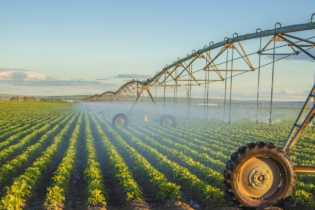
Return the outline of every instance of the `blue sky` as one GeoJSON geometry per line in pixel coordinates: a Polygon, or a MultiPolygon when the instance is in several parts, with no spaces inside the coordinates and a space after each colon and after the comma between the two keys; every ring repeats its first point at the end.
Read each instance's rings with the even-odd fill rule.
{"type": "MultiPolygon", "coordinates": [[[[88,1],[71,0],[63,1],[37,1],[33,0],[25,1],[2,1],[0,3],[0,93],[38,95],[60,95],[63,88],[64,94],[90,94],[101,93],[107,90],[114,90],[129,79],[154,75],[157,71],[161,71],[165,64],[170,64],[179,57],[184,57],[194,49],[198,50],[211,41],[219,42],[236,32],[240,35],[254,32],[258,27],[264,30],[273,28],[276,22],[281,22],[283,26],[297,24],[306,23],[314,12],[315,2],[310,0],[301,2],[293,1],[98,1],[94,0],[88,1]]],[[[304,93],[308,92],[314,82],[315,63],[301,59],[280,62],[276,64],[275,87],[275,96],[280,100],[288,99],[292,100],[305,98],[304,93]]],[[[257,82],[256,72],[234,79],[233,90],[235,98],[255,98],[257,82]]],[[[270,94],[271,66],[262,72],[261,91],[267,95],[270,94]]],[[[211,84],[212,97],[220,97],[224,84],[211,84]]],[[[249,46],[245,49],[250,53],[258,50],[256,46],[249,46]]],[[[314,30],[300,35],[306,37],[315,36],[314,30]]],[[[202,89],[198,88],[193,93],[197,96],[203,94],[202,89]]],[[[265,58],[266,63],[271,59],[265,58]]]]}

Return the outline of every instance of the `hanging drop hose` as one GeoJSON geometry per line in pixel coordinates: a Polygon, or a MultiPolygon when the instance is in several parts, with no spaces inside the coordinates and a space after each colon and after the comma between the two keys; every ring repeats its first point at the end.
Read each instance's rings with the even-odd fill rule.
{"type": "MultiPolygon", "coordinates": [[[[163,113],[165,116],[165,101],[166,87],[166,83],[164,83],[164,109],[163,113]]],[[[164,72],[164,81],[166,79],[166,75],[164,72]]]]}
{"type": "MultiPolygon", "coordinates": [[[[210,85],[208,82],[207,88],[207,113],[206,120],[208,120],[208,115],[209,101],[209,85],[210,85]]],[[[209,79],[210,71],[207,72],[208,76],[208,80],[209,82],[209,79]]]]}
{"type": "MultiPolygon", "coordinates": [[[[315,125],[315,120],[313,116],[312,122],[312,126],[313,126],[315,125]]],[[[315,99],[313,96],[313,107],[315,104],[315,99]]],[[[314,86],[315,84],[315,72],[314,74],[314,86]]],[[[315,13],[314,13],[312,17],[315,15],[315,13]]],[[[313,128],[314,128],[315,127],[313,127],[313,128]]]]}
{"type": "MultiPolygon", "coordinates": [[[[176,109],[175,116],[177,116],[177,81],[175,81],[176,83],[176,87],[175,85],[176,91],[176,109]]],[[[177,68],[175,71],[175,78],[177,78],[177,68]]]]}
{"type": "MultiPolygon", "coordinates": [[[[205,69],[205,83],[204,98],[204,110],[203,119],[206,120],[206,110],[205,112],[206,104],[206,96],[207,92],[206,94],[207,86],[207,82],[206,84],[207,76],[207,72],[205,69]]],[[[207,63],[208,63],[206,58],[206,65],[207,67],[207,63]]]]}
{"type": "MultiPolygon", "coordinates": [[[[155,88],[156,86],[155,91],[155,101],[157,101],[157,83],[154,85],[156,85],[155,88]]],[[[156,114],[158,114],[157,112],[156,114]]],[[[156,109],[156,111],[157,111],[157,110],[156,109]]]]}
{"type": "Polygon", "coordinates": [[[226,69],[225,82],[225,86],[224,101],[224,109],[223,118],[223,122],[225,122],[225,112],[226,102],[226,98],[227,84],[227,77],[228,63],[228,53],[229,49],[227,49],[227,54],[226,65],[226,69]]]}
{"type": "MultiPolygon", "coordinates": [[[[190,74],[189,81],[190,79],[189,84],[189,90],[190,88],[189,93],[189,120],[191,116],[191,93],[192,87],[191,89],[192,85],[191,87],[192,83],[192,77],[190,74]]],[[[192,63],[190,69],[191,74],[193,70],[192,71],[193,65],[192,63]]]]}
{"type": "Polygon", "coordinates": [[[233,34],[233,44],[231,45],[232,47],[232,53],[231,68],[231,72],[230,87],[230,94],[229,109],[229,119],[228,124],[231,124],[231,112],[232,96],[232,81],[233,75],[232,77],[233,71],[233,66],[234,50],[234,35],[237,33],[233,34]]]}
{"type": "MultiPolygon", "coordinates": [[[[259,96],[260,80],[260,75],[261,59],[261,52],[262,38],[260,38],[260,45],[258,53],[259,51],[259,60],[258,75],[258,80],[257,95],[257,108],[256,123],[257,125],[259,122],[259,96]]],[[[261,32],[261,30],[259,27],[256,31],[257,33],[259,29],[261,32]]]]}
{"type": "Polygon", "coordinates": [[[275,26],[274,42],[273,57],[272,72],[272,77],[271,92],[271,98],[270,111],[269,126],[269,128],[272,124],[272,113],[273,97],[273,90],[274,78],[275,62],[275,56],[276,44],[276,40],[275,40],[277,33],[277,25],[279,24],[281,28],[281,24],[280,23],[276,23],[275,26]]]}

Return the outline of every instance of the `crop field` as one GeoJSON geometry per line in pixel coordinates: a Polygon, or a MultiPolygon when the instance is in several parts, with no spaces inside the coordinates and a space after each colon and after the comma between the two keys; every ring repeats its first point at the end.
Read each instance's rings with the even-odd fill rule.
{"type": "MultiPolygon", "coordinates": [[[[237,209],[225,194],[223,173],[227,162],[232,154],[240,147],[252,142],[271,142],[282,147],[295,119],[288,119],[275,123],[271,128],[265,123],[257,124],[253,121],[243,119],[229,125],[217,119],[206,121],[199,119],[186,120],[180,119],[176,128],[162,128],[158,122],[144,123],[131,123],[127,129],[112,127],[111,118],[97,116],[97,110],[82,108],[76,104],[57,103],[14,102],[0,102],[0,190],[0,209],[237,209]]],[[[294,209],[315,208],[315,175],[299,175],[294,194],[282,209],[294,209]]],[[[295,165],[315,165],[315,131],[308,127],[290,155],[295,165]]]]}

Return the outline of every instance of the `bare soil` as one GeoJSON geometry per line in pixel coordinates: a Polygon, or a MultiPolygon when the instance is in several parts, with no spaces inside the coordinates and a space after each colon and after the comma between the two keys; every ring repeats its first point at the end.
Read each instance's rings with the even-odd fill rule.
{"type": "Polygon", "coordinates": [[[95,146],[98,158],[100,164],[100,168],[103,175],[104,187],[107,194],[106,197],[106,209],[118,209],[123,208],[127,206],[127,202],[123,199],[127,196],[125,191],[124,193],[119,185],[118,181],[115,180],[115,177],[111,170],[109,162],[107,156],[100,138],[98,138],[94,124],[90,119],[91,126],[93,128],[91,129],[95,142],[95,146]]]}
{"type": "MultiPolygon", "coordinates": [[[[54,160],[49,169],[44,172],[40,182],[33,192],[32,197],[28,198],[23,209],[44,209],[44,205],[45,199],[47,193],[47,189],[50,185],[51,183],[51,179],[54,175],[55,170],[56,171],[64,156],[64,152],[66,151],[68,147],[68,143],[72,133],[73,133],[76,123],[73,123],[65,136],[64,140],[60,146],[54,160]]],[[[78,115],[75,120],[76,122],[78,119],[78,115]]]]}
{"type": "Polygon", "coordinates": [[[85,149],[85,131],[86,127],[85,123],[85,117],[83,117],[79,135],[77,151],[77,155],[74,168],[74,172],[72,178],[70,179],[70,183],[67,194],[66,195],[66,199],[64,204],[63,209],[75,210],[76,209],[85,209],[87,208],[86,204],[87,202],[86,193],[85,188],[86,190],[86,185],[84,181],[84,172],[87,162],[86,154],[85,149]]]}

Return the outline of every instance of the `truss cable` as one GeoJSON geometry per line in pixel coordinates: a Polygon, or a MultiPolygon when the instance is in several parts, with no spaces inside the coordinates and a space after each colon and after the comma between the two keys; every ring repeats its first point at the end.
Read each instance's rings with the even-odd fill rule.
{"type": "MultiPolygon", "coordinates": [[[[206,97],[207,91],[206,93],[207,89],[207,82],[206,84],[207,78],[207,72],[205,69],[205,82],[204,97],[204,110],[203,119],[206,120],[206,97]]],[[[208,63],[207,60],[206,58],[206,60],[206,67],[208,63]]]]}
{"type": "MultiPolygon", "coordinates": [[[[157,82],[155,85],[155,100],[157,103],[157,82]]],[[[157,109],[155,110],[157,111],[157,109]]],[[[155,113],[157,114],[159,113],[155,113]]]]}
{"type": "MultiPolygon", "coordinates": [[[[287,55],[283,57],[275,60],[275,62],[281,61],[282,60],[291,56],[292,55],[287,55]]],[[[236,77],[249,72],[247,72],[246,70],[246,72],[242,72],[233,76],[234,77],[236,77]]],[[[262,68],[269,65],[273,63],[273,61],[270,62],[266,64],[260,66],[262,67],[259,68],[262,68]]],[[[314,48],[311,47],[306,49],[305,50],[307,51],[314,48]]],[[[212,83],[217,81],[210,81],[207,83],[212,83]]],[[[230,77],[226,78],[229,79],[230,79],[230,77]]],[[[202,86],[204,83],[201,83],[202,86]]]]}
{"type": "MultiPolygon", "coordinates": [[[[191,97],[192,85],[191,87],[192,83],[192,77],[190,74],[189,81],[189,90],[190,88],[189,93],[189,120],[191,116],[191,97]]],[[[190,73],[192,73],[193,65],[194,64],[191,64],[190,69],[190,73]]]]}
{"type": "MultiPolygon", "coordinates": [[[[178,91],[177,86],[177,82],[175,79],[176,84],[175,89],[176,87],[176,102],[175,106],[176,106],[175,116],[177,116],[177,89],[178,91]]],[[[177,78],[177,73],[178,71],[176,67],[175,74],[175,78],[177,78]]]]}
{"type": "MultiPolygon", "coordinates": [[[[224,64],[231,61],[232,60],[228,60],[226,61],[215,65],[218,66],[224,64]]],[[[288,46],[286,43],[285,45],[283,45],[276,47],[276,49],[288,46]]],[[[289,54],[289,56],[285,56],[282,58],[275,60],[278,61],[284,59],[290,56],[289,54]]],[[[253,55],[258,53],[256,52],[252,52],[254,53],[251,53],[247,55],[248,57],[253,55]]],[[[235,60],[236,60],[244,58],[246,56],[241,56],[234,59],[235,60]]],[[[315,36],[311,36],[313,37],[310,37],[304,40],[308,40],[313,39],[315,38],[315,36]]],[[[199,69],[192,73],[196,73],[203,70],[203,68],[202,68],[200,69],[199,69]]],[[[262,67],[266,66],[273,63],[274,62],[270,62],[270,63],[265,64],[260,67],[262,67]]],[[[274,48],[270,48],[265,50],[264,51],[274,50],[274,48]]],[[[234,76],[237,76],[241,74],[247,73],[249,72],[243,72],[241,73],[234,76]]],[[[183,75],[178,78],[181,78],[185,76],[187,76],[187,74],[183,74],[183,75]]],[[[303,42],[301,41],[295,41],[297,42],[293,42],[296,43],[303,42]]],[[[313,48],[307,48],[309,49],[305,49],[308,50],[313,48]]],[[[216,81],[212,81],[208,83],[214,82],[216,81]]],[[[171,81],[170,79],[169,81],[171,81]]]]}
{"type": "Polygon", "coordinates": [[[176,83],[174,79],[174,87],[173,85],[174,91],[174,101],[173,102],[174,112],[176,112],[176,108],[175,97],[176,93],[175,89],[176,83]]]}
{"type": "MultiPolygon", "coordinates": [[[[259,60],[258,75],[258,79],[257,94],[257,109],[256,120],[256,124],[260,123],[259,122],[259,96],[260,80],[260,76],[261,60],[261,51],[260,53],[262,44],[262,39],[260,36],[260,40],[259,55],[259,60]]],[[[261,32],[261,30],[260,28],[256,30],[257,33],[259,29],[261,32]]]]}
{"type": "MultiPolygon", "coordinates": [[[[208,120],[208,115],[209,101],[209,84],[208,82],[207,89],[207,111],[206,120],[208,120]]],[[[208,81],[209,81],[210,71],[207,72],[208,77],[208,81]]]]}
{"type": "MultiPolygon", "coordinates": [[[[313,116],[312,122],[312,126],[314,126],[315,124],[315,120],[313,116]]],[[[313,107],[315,104],[315,97],[313,97],[313,107]]],[[[314,86],[315,84],[315,72],[314,74],[314,86]]]]}
{"type": "MultiPolygon", "coordinates": [[[[226,64],[226,69],[225,82],[225,86],[224,101],[224,109],[223,118],[223,122],[225,122],[225,112],[226,102],[226,98],[227,84],[227,73],[228,67],[228,63],[227,61],[226,64]]],[[[229,49],[227,49],[227,59],[226,60],[228,61],[228,53],[229,49]]]]}
{"type": "MultiPolygon", "coordinates": [[[[165,116],[165,101],[166,87],[166,81],[164,84],[164,109],[163,113],[165,116]]],[[[166,79],[166,75],[164,72],[164,81],[166,79]]]]}
{"type": "MultiPolygon", "coordinates": [[[[274,78],[275,62],[275,57],[276,43],[276,39],[277,31],[278,30],[275,30],[274,39],[274,45],[273,56],[272,71],[272,78],[271,91],[271,95],[270,110],[269,126],[269,128],[272,124],[272,113],[273,97],[273,92],[274,78]]],[[[277,23],[276,22],[275,28],[277,29],[277,25],[278,24],[280,23],[277,23]]],[[[280,26],[281,28],[281,23],[280,26]]]]}
{"type": "Polygon", "coordinates": [[[187,84],[188,82],[186,91],[187,97],[186,95],[187,99],[187,109],[186,118],[189,119],[189,73],[187,76],[187,84]]]}
{"type": "Polygon", "coordinates": [[[233,34],[233,38],[232,53],[232,57],[231,68],[231,72],[230,87],[230,94],[229,109],[229,119],[228,123],[231,124],[231,112],[232,96],[232,80],[233,76],[232,78],[233,74],[233,64],[234,48],[234,36],[233,34]]]}

